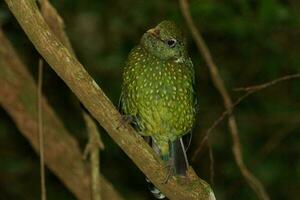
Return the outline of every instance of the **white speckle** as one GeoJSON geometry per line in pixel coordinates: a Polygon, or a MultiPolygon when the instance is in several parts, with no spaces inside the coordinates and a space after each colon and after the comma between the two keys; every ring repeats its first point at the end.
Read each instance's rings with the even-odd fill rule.
{"type": "Polygon", "coordinates": [[[183,57],[181,57],[177,59],[176,58],[175,63],[183,63],[184,61],[183,57]]]}
{"type": "Polygon", "coordinates": [[[71,61],[69,57],[67,55],[66,57],[66,61],[69,62],[71,61]]]}

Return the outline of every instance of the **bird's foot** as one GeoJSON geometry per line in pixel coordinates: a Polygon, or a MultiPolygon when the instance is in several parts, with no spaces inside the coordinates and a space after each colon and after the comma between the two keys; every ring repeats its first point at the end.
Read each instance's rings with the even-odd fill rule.
{"type": "Polygon", "coordinates": [[[130,115],[122,115],[121,122],[117,128],[117,130],[122,126],[127,125],[133,122],[133,117],[130,115]]]}

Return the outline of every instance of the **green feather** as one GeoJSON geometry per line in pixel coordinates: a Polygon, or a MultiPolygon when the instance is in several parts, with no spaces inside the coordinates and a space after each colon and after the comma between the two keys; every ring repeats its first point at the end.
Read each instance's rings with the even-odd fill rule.
{"type": "Polygon", "coordinates": [[[140,43],[129,54],[124,70],[123,75],[122,96],[121,103],[125,114],[133,117],[140,133],[145,136],[151,136],[159,148],[162,157],[168,157],[169,153],[169,143],[179,138],[191,130],[194,122],[195,114],[195,98],[193,86],[194,76],[194,72],[192,63],[187,53],[185,39],[180,31],[173,22],[167,21],[163,21],[153,30],[146,32],[143,36],[140,43]],[[171,39],[176,42],[175,46],[170,47],[171,39]]]}

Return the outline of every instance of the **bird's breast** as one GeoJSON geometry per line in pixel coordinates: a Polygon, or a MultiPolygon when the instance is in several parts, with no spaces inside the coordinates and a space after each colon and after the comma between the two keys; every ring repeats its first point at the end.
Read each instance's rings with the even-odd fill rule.
{"type": "Polygon", "coordinates": [[[190,69],[182,63],[178,63],[169,61],[163,61],[153,56],[138,52],[132,54],[129,60],[126,71],[124,73],[124,82],[128,104],[138,112],[145,125],[150,131],[159,132],[159,129],[174,129],[169,131],[179,130],[183,132],[190,128],[192,124],[194,116],[193,99],[192,77],[190,69]]]}

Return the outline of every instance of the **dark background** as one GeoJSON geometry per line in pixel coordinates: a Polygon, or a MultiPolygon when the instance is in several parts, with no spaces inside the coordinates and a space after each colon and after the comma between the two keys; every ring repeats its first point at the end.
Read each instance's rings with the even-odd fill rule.
{"type": "MultiPolygon", "coordinates": [[[[189,154],[193,154],[200,143],[207,130],[224,110],[223,101],[212,84],[208,69],[198,52],[182,16],[177,1],[103,0],[86,1],[72,0],[51,0],[65,21],[66,29],[79,59],[112,101],[117,105],[120,92],[122,67],[128,53],[138,42],[143,32],[165,19],[173,20],[184,30],[189,42],[189,51],[195,66],[199,109],[199,116],[195,126],[193,139],[189,154]]],[[[234,100],[244,93],[232,91],[236,87],[260,84],[288,74],[300,73],[300,4],[299,0],[236,0],[232,1],[218,0],[190,0],[191,13],[197,26],[201,31],[219,68],[220,72],[234,100]]],[[[273,200],[298,200],[300,195],[300,144],[300,80],[290,80],[276,85],[254,94],[243,101],[234,111],[238,124],[245,162],[254,174],[261,180],[273,200]]],[[[39,199],[39,159],[6,112],[0,106],[0,199],[39,199]]],[[[226,119],[212,133],[210,139],[214,157],[214,181],[212,185],[217,199],[238,199],[253,200],[257,198],[242,177],[235,163],[231,150],[232,141],[227,126],[226,119]]],[[[139,170],[106,133],[102,131],[105,149],[101,154],[101,171],[107,177],[126,199],[151,199],[146,187],[143,174],[139,170]]],[[[50,68],[45,68],[43,92],[66,126],[80,142],[82,149],[87,140],[82,118],[76,98],[50,68]]],[[[0,2],[0,21],[1,25],[36,79],[39,56],[3,2],[0,2]]],[[[52,173],[47,170],[47,187],[49,199],[75,199],[72,195],[52,173]]],[[[207,147],[205,148],[191,164],[200,177],[210,182],[210,162],[207,147]]]]}

